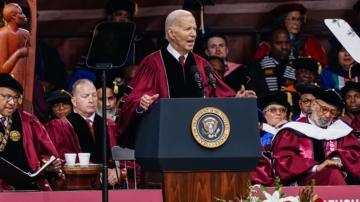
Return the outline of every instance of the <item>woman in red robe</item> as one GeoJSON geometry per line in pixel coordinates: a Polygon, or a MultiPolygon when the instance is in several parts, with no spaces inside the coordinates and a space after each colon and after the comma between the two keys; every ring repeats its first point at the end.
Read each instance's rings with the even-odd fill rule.
{"type": "MultiPolygon", "coordinates": [[[[301,25],[305,20],[305,18],[303,19],[300,17],[305,15],[307,10],[302,4],[294,3],[278,6],[269,12],[277,18],[275,25],[275,27],[283,27],[287,29],[290,34],[290,38],[293,45],[292,50],[293,55],[295,58],[306,57],[310,57],[318,61],[323,65],[327,65],[327,59],[324,50],[318,41],[315,37],[309,34],[301,33],[301,25]]],[[[270,48],[267,42],[262,42],[259,46],[256,52],[254,60],[259,60],[270,53],[270,48]]]]}

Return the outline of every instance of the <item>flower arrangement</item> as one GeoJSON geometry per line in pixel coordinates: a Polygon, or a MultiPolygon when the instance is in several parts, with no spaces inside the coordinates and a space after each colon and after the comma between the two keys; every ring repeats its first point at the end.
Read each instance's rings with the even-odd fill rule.
{"type": "MultiPolygon", "coordinates": [[[[262,185],[260,185],[261,192],[263,193],[266,198],[264,199],[257,195],[257,191],[255,189],[254,191],[254,186],[252,186],[250,181],[248,181],[248,188],[247,192],[244,197],[240,195],[236,196],[235,201],[238,202],[323,202],[323,200],[316,195],[313,194],[315,184],[315,180],[313,179],[310,186],[306,186],[303,190],[300,191],[298,196],[285,196],[285,195],[282,191],[282,185],[280,182],[280,178],[276,176],[275,183],[275,191],[271,195],[267,188],[262,185]]],[[[227,202],[226,200],[217,198],[215,197],[216,200],[220,202],[227,202]]],[[[235,202],[230,200],[229,200],[228,202],[235,202]]]]}

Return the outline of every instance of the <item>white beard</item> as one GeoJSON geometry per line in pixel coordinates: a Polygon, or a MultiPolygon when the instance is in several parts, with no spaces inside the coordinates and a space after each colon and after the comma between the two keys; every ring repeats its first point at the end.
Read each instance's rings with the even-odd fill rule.
{"type": "Polygon", "coordinates": [[[328,122],[327,120],[327,122],[323,120],[318,116],[317,117],[317,113],[315,112],[313,112],[314,117],[314,121],[318,124],[319,127],[325,128],[329,126],[331,122],[331,120],[330,118],[328,122]]]}
{"type": "MultiPolygon", "coordinates": [[[[113,119],[113,118],[115,115],[115,108],[111,108],[111,111],[109,112],[107,112],[107,118],[113,119]]],[[[103,117],[102,110],[103,109],[100,109],[96,108],[96,112],[99,116],[103,117]]]]}

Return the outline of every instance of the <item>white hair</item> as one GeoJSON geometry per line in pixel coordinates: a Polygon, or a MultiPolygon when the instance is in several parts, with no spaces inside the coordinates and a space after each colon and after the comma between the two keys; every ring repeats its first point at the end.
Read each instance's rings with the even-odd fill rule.
{"type": "Polygon", "coordinates": [[[93,82],[87,79],[80,79],[78,80],[73,84],[72,91],[73,96],[75,97],[75,94],[77,94],[77,88],[79,85],[87,83],[93,86],[94,86],[93,82]]]}
{"type": "Polygon", "coordinates": [[[176,25],[176,18],[182,16],[191,15],[192,17],[192,13],[188,11],[180,9],[173,11],[167,16],[165,23],[165,37],[169,42],[168,30],[169,28],[173,30],[175,29],[176,25]]]}

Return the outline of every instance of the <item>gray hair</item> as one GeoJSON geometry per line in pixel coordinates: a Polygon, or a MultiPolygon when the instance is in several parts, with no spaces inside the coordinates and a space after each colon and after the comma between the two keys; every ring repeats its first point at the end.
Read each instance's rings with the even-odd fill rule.
{"type": "Polygon", "coordinates": [[[72,89],[72,93],[74,97],[75,97],[75,96],[77,92],[77,88],[79,85],[87,83],[93,86],[94,86],[93,82],[87,79],[80,79],[78,80],[73,84],[72,89]]]}
{"type": "Polygon", "coordinates": [[[168,31],[169,27],[170,29],[174,30],[176,26],[176,18],[182,16],[191,15],[192,17],[192,13],[188,11],[180,9],[173,11],[167,16],[165,23],[165,37],[169,42],[168,31]]]}

